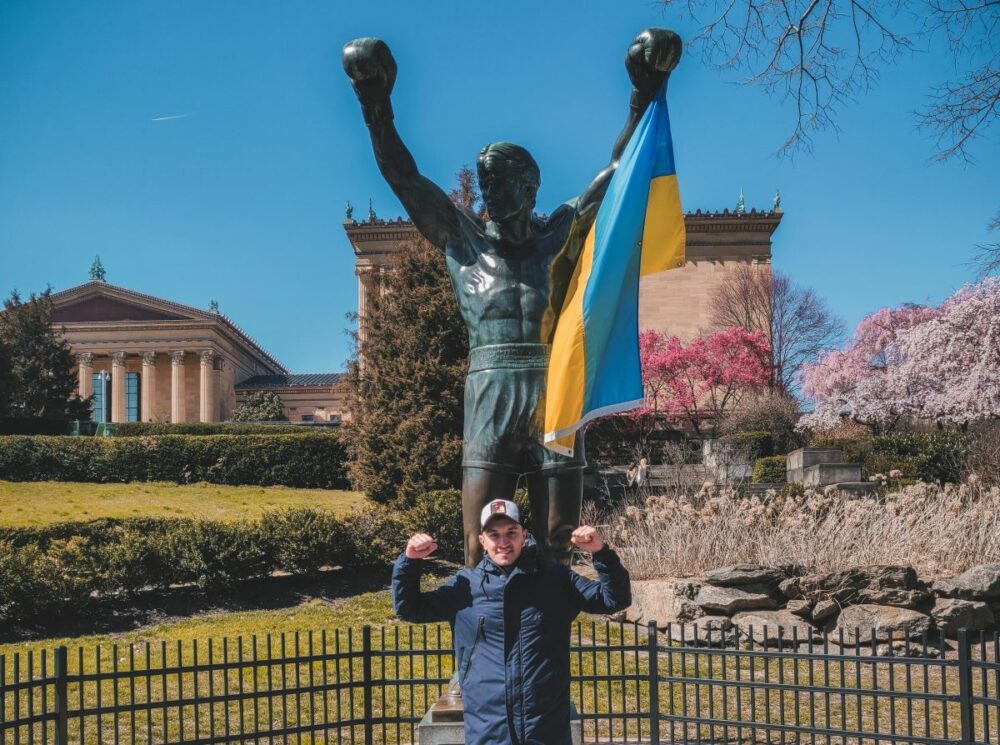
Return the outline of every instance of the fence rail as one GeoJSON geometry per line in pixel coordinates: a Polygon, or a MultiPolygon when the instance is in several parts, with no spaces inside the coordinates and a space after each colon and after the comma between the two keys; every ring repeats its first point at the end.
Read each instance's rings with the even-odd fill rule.
{"type": "MultiPolygon", "coordinates": [[[[829,744],[898,743],[933,745],[1000,745],[1000,633],[970,635],[961,630],[955,642],[938,635],[912,638],[853,634],[819,640],[764,627],[705,634],[694,628],[589,621],[576,623],[571,640],[571,692],[588,742],[829,744]]],[[[118,743],[207,745],[226,743],[413,743],[419,719],[445,688],[454,668],[449,628],[443,625],[378,627],[173,643],[115,644],[0,655],[0,741],[14,745],[118,743]]]]}

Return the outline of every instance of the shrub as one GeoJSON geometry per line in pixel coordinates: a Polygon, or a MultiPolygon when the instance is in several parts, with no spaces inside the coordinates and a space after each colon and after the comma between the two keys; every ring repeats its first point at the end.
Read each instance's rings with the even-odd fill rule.
{"type": "Polygon", "coordinates": [[[20,622],[46,615],[60,615],[77,612],[89,602],[92,593],[99,585],[92,547],[86,538],[74,538],[67,541],[54,541],[46,551],[36,545],[16,546],[8,541],[0,541],[0,623],[20,622]]]}
{"type": "Polygon", "coordinates": [[[731,434],[721,437],[721,441],[737,444],[745,451],[749,459],[768,457],[775,455],[775,444],[771,433],[767,431],[748,431],[731,434]]]}
{"type": "Polygon", "coordinates": [[[786,479],[786,457],[782,455],[758,458],[755,463],[752,476],[752,483],[785,483],[786,479]]]}
{"type": "Polygon", "coordinates": [[[723,432],[729,435],[746,432],[766,432],[770,434],[773,445],[773,453],[759,453],[763,456],[788,452],[802,446],[803,442],[802,435],[794,430],[800,416],[798,403],[791,397],[778,391],[769,389],[758,393],[749,394],[740,400],[738,407],[732,411],[723,424],[723,432]]]}
{"type": "Polygon", "coordinates": [[[175,581],[192,582],[202,588],[219,587],[237,580],[248,579],[264,576],[272,570],[273,563],[267,551],[267,544],[259,523],[228,523],[184,520],[168,533],[162,535],[164,553],[170,557],[176,574],[175,581]]]}
{"type": "Polygon", "coordinates": [[[85,438],[0,436],[0,479],[15,481],[35,481],[44,480],[92,482],[167,481],[182,483],[201,481],[233,485],[247,484],[321,488],[344,488],[348,485],[344,466],[345,456],[338,435],[332,431],[290,435],[221,435],[214,437],[175,435],[156,437],[85,438]]]}
{"type": "Polygon", "coordinates": [[[344,527],[349,537],[352,555],[349,562],[351,566],[366,567],[390,565],[401,552],[408,537],[400,513],[380,505],[373,505],[354,513],[344,520],[344,527]]]}
{"type": "Polygon", "coordinates": [[[245,423],[239,422],[205,423],[195,422],[181,423],[146,422],[128,422],[109,425],[110,435],[117,437],[153,436],[166,435],[219,435],[223,434],[242,435],[263,434],[267,435],[286,434],[304,434],[316,425],[296,425],[285,423],[268,424],[264,423],[245,423]]]}
{"type": "Polygon", "coordinates": [[[404,512],[401,521],[405,534],[410,535],[416,532],[426,532],[434,537],[438,545],[437,556],[459,563],[464,562],[464,537],[461,490],[456,489],[429,491],[416,498],[414,506],[404,512]]]}
{"type": "Polygon", "coordinates": [[[262,531],[275,566],[289,572],[307,574],[317,573],[322,566],[348,565],[353,553],[345,527],[332,513],[306,508],[291,508],[267,513],[262,518],[262,531]]]}
{"type": "Polygon", "coordinates": [[[233,421],[255,422],[272,421],[287,421],[287,417],[284,413],[284,406],[280,397],[275,391],[267,390],[261,390],[248,392],[242,402],[236,406],[232,414],[233,421]]]}
{"type": "Polygon", "coordinates": [[[972,439],[968,434],[953,430],[943,430],[929,433],[897,433],[873,437],[871,455],[866,465],[870,471],[886,473],[893,468],[901,469],[904,478],[915,478],[930,483],[957,483],[961,481],[963,465],[971,451],[972,439]]]}

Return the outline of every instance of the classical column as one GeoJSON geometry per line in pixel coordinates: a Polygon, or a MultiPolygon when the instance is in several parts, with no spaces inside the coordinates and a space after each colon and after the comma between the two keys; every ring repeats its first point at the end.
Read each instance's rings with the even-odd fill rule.
{"type": "Polygon", "coordinates": [[[81,352],[76,355],[79,364],[78,373],[78,384],[79,394],[81,398],[85,399],[93,393],[92,377],[93,373],[93,354],[90,352],[81,352]]]}
{"type": "Polygon", "coordinates": [[[180,350],[170,352],[172,364],[171,386],[171,423],[180,423],[185,421],[185,352],[180,350]]]}
{"type": "Polygon", "coordinates": [[[200,360],[200,422],[211,422],[215,420],[215,387],[214,364],[215,352],[211,350],[203,350],[199,352],[200,360]]]}
{"type": "Polygon", "coordinates": [[[126,365],[127,353],[123,351],[118,351],[111,354],[112,362],[112,402],[111,421],[117,423],[126,421],[126,365]]]}
{"type": "Polygon", "coordinates": [[[140,382],[141,399],[140,408],[140,420],[145,421],[153,421],[155,417],[154,407],[155,401],[156,369],[155,371],[156,353],[152,351],[143,351],[141,355],[142,359],[142,372],[140,382]]]}

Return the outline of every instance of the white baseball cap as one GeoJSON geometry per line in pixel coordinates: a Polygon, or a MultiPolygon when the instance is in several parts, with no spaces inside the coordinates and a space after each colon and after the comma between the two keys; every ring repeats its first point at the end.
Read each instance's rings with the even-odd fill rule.
{"type": "Polygon", "coordinates": [[[499,499],[501,500],[493,500],[483,507],[480,517],[481,530],[485,530],[487,523],[492,519],[496,517],[505,517],[521,525],[521,520],[518,506],[512,501],[499,499]]]}

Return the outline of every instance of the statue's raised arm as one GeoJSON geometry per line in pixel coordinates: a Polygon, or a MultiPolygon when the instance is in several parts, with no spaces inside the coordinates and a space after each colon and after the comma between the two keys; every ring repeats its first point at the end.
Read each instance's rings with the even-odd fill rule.
{"type": "Polygon", "coordinates": [[[585,190],[577,202],[576,209],[578,214],[594,215],[606,192],[624,149],[649,105],[678,63],[682,50],[681,39],[674,31],[660,28],[650,28],[640,32],[630,45],[626,54],[625,63],[633,88],[630,101],[627,121],[613,148],[609,165],[602,170],[585,190]]]}
{"type": "Polygon", "coordinates": [[[382,174],[400,200],[419,231],[434,245],[443,248],[450,238],[459,234],[459,211],[441,188],[419,173],[413,157],[403,143],[394,125],[390,96],[396,77],[396,63],[387,45],[378,38],[361,38],[344,45],[342,56],[343,65],[361,105],[365,122],[369,129],[376,161],[382,174]]]}

